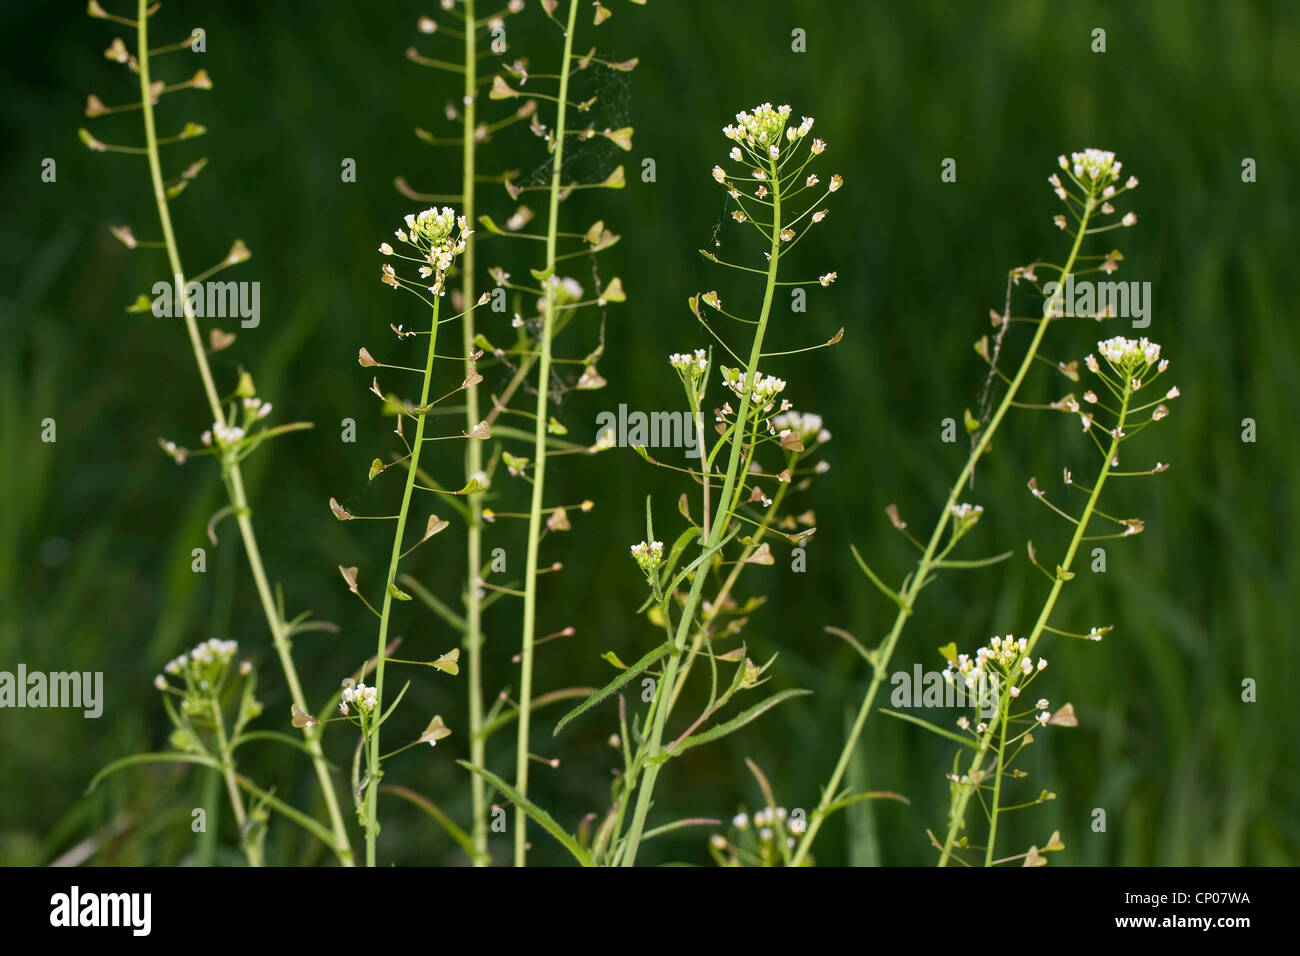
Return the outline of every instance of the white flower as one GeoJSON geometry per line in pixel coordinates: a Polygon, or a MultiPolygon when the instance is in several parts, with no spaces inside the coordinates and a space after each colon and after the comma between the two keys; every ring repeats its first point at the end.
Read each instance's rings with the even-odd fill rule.
{"type": "Polygon", "coordinates": [[[664,547],[662,541],[654,541],[650,542],[642,541],[630,547],[631,555],[643,571],[648,574],[656,570],[662,560],[664,547]]]}
{"type": "Polygon", "coordinates": [[[213,423],[212,434],[220,445],[228,445],[237,443],[245,437],[245,432],[243,428],[236,426],[229,426],[222,422],[218,421],[213,423]]]}
{"type": "Polygon", "coordinates": [[[712,170],[713,179],[719,183],[725,183],[726,173],[720,165],[715,165],[712,170]]]}
{"type": "Polygon", "coordinates": [[[1103,188],[1117,180],[1122,164],[1116,160],[1113,152],[1090,148],[1082,152],[1076,152],[1071,155],[1071,167],[1075,177],[1081,180],[1089,181],[1103,188]]]}
{"type": "Polygon", "coordinates": [[[819,277],[819,283],[824,287],[828,286],[837,279],[838,275],[834,270],[819,277]]]}
{"type": "Polygon", "coordinates": [[[1130,227],[1136,224],[1138,216],[1134,212],[1130,211],[1124,215],[1121,221],[1123,226],[1130,227]]]}

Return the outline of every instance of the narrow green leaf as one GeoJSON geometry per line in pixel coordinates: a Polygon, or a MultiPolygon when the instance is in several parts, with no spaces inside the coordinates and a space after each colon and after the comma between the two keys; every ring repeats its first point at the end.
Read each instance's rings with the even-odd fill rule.
{"type": "Polygon", "coordinates": [[[410,589],[419,600],[432,610],[459,633],[465,633],[467,625],[464,618],[440,600],[411,575],[401,575],[399,579],[403,585],[410,589]]]}
{"type": "MultiPolygon", "coordinates": [[[[559,689],[534,697],[531,703],[530,712],[534,713],[549,704],[564,700],[583,698],[594,692],[596,688],[584,687],[572,687],[559,689]]],[[[476,740],[488,738],[493,733],[517,719],[518,714],[517,710],[509,710],[486,723],[472,739],[476,740]]]]}
{"type": "Polygon", "coordinates": [[[821,816],[825,818],[836,812],[849,806],[866,800],[879,799],[889,799],[899,801],[910,806],[910,801],[902,795],[891,791],[872,791],[857,794],[834,801],[822,811],[821,816]]]}
{"type": "Polygon", "coordinates": [[[870,652],[850,633],[842,629],[830,626],[824,626],[823,630],[828,633],[838,637],[850,644],[868,663],[874,665],[874,660],[870,652]]]}
{"type": "Polygon", "coordinates": [[[635,677],[674,649],[674,644],[665,642],[645,655],[620,674],[612,681],[593,694],[585,701],[565,715],[557,724],[553,732],[553,736],[558,735],[562,728],[574,719],[607,698],[629,682],[635,677]]]}
{"type": "Polygon", "coordinates": [[[701,535],[700,529],[693,526],[683,531],[673,545],[660,573],[660,581],[661,585],[671,578],[682,555],[687,546],[701,535]]]}
{"type": "MultiPolygon", "coordinates": [[[[310,755],[312,751],[301,739],[280,732],[260,730],[244,732],[232,741],[230,745],[232,752],[245,743],[255,740],[271,740],[283,743],[310,755]]],[[[333,770],[338,770],[335,766],[327,764],[333,770]]]]}
{"type": "Polygon", "coordinates": [[[86,794],[92,792],[103,778],[117,771],[133,765],[149,763],[172,763],[177,762],[198,764],[220,770],[220,763],[213,758],[197,754],[169,753],[143,753],[131,755],[112,762],[100,770],[87,786],[86,794]]]}
{"type": "Polygon", "coordinates": [[[270,806],[288,819],[314,835],[327,846],[337,850],[339,849],[334,840],[333,833],[314,819],[274,796],[271,792],[265,791],[255,785],[246,777],[240,774],[234,774],[238,785],[265,804],[270,806]]]}
{"type": "Polygon", "coordinates": [[[934,567],[954,569],[967,569],[984,567],[999,563],[1011,557],[1014,552],[1009,551],[988,558],[964,560],[944,560],[936,563],[934,567]]]}
{"type": "Polygon", "coordinates": [[[973,740],[964,737],[958,734],[911,715],[880,708],[881,713],[918,725],[936,734],[976,750],[976,745],[973,740]]]}
{"type": "Polygon", "coordinates": [[[869,567],[861,556],[856,547],[851,545],[851,550],[859,566],[875,586],[901,608],[907,609],[900,596],[886,585],[869,567]]]}
{"type": "Polygon", "coordinates": [[[812,690],[802,689],[788,689],[763,700],[732,719],[687,738],[669,756],[674,756],[696,746],[708,743],[726,736],[753,721],[767,711],[788,699],[811,694],[812,690]]]}
{"type": "Polygon", "coordinates": [[[472,861],[486,862],[476,854],[471,837],[438,807],[422,795],[405,787],[397,785],[380,785],[380,791],[391,793],[404,799],[421,809],[436,820],[454,841],[466,852],[472,861]]]}
{"type": "Polygon", "coordinates": [[[721,820],[708,818],[685,818],[645,831],[641,836],[642,843],[656,836],[682,828],[692,826],[721,826],[721,820]]]}
{"type": "Polygon", "coordinates": [[[475,766],[464,760],[458,760],[461,766],[486,780],[545,830],[570,852],[583,867],[590,867],[594,865],[589,853],[544,810],[533,803],[500,777],[485,769],[475,766]]]}

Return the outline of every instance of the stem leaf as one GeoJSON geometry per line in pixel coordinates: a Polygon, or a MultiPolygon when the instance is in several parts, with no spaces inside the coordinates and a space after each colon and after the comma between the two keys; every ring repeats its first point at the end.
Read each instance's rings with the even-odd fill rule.
{"type": "Polygon", "coordinates": [[[973,741],[953,732],[914,716],[882,708],[880,712],[886,715],[918,725],[936,734],[976,750],[976,745],[973,741]]]}
{"type": "Polygon", "coordinates": [[[609,697],[643,671],[674,650],[674,645],[668,641],[649,652],[630,666],[610,682],[594,693],[586,700],[561,718],[554,729],[553,736],[558,735],[564,726],[580,715],[609,697]]]}
{"type": "Polygon", "coordinates": [[[730,720],[687,738],[669,756],[674,756],[694,747],[719,739],[739,729],[756,719],[768,710],[791,698],[811,694],[812,690],[802,689],[788,689],[765,699],[730,720]]]}
{"type": "Polygon", "coordinates": [[[590,854],[543,809],[530,801],[504,780],[486,769],[475,766],[464,760],[458,760],[458,764],[487,781],[545,830],[570,852],[583,867],[590,867],[594,865],[590,854]]]}

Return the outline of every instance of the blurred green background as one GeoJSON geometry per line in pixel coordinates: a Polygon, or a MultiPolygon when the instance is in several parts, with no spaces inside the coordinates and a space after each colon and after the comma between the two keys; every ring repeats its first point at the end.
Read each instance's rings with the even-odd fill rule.
{"type": "MultiPolygon", "coordinates": [[[[712,287],[751,310],[762,293],[697,255],[714,241],[754,259],[708,172],[729,147],[719,130],[738,110],[768,99],[813,116],[829,147],[822,170],[846,176],[829,218],[796,252],[789,277],[839,271],[831,289],[810,288],[805,315],[777,300],[772,347],[793,349],[846,329],[841,346],[771,363],[799,408],[821,412],[835,437],[807,503],[819,514],[805,574],[791,574],[784,544],[775,566],[747,574],[743,593],[770,596],[745,633],[755,657],[780,651],[774,686],[814,689],[723,742],[676,760],[662,778],[653,819],[730,815],[760,800],[744,756],[764,767],[785,807],[813,807],[868,678],[859,658],[822,628],[840,626],[874,644],[893,617],[851,562],[852,543],[895,583],[913,558],[881,513],[893,501],[915,528],[929,528],[967,448],[940,442],[940,421],[975,406],[983,374],[971,347],[1003,300],[1006,269],[1066,254],[1047,177],[1058,153],[1094,146],[1113,150],[1143,183],[1131,199],[1140,224],[1099,242],[1123,249],[1121,278],[1153,283],[1152,326],[1184,397],[1127,454],[1173,463],[1166,475],[1111,485],[1109,512],[1146,518],[1146,534],[1109,544],[1107,573],[1082,571],[1053,618],[1061,626],[1117,625],[1104,643],[1050,641],[1044,694],[1076,705],[1080,728],[1042,734],[1017,794],[1053,790],[1059,799],[1006,820],[999,845],[1012,854],[1060,829],[1068,850],[1052,861],[1082,864],[1280,864],[1298,860],[1300,777],[1288,681],[1300,668],[1294,631],[1300,351],[1294,318],[1300,43],[1294,3],[706,3],[606,0],[615,16],[596,31],[585,13],[577,48],[642,61],[634,73],[583,76],[578,93],[600,95],[595,122],[637,127],[631,154],[595,147],[571,171],[590,177],[626,161],[628,188],[584,193],[564,208],[571,229],[601,217],[624,239],[601,259],[602,276],[622,275],[630,301],[606,313],[605,391],[568,395],[560,415],[584,441],[601,409],[676,409],[680,391],[665,354],[706,344],[684,300],[712,287]],[[957,182],[940,182],[943,158],[957,160],[957,182]],[[1241,182],[1243,158],[1256,160],[1258,182],[1241,182]],[[1106,29],[1106,53],[1090,52],[1095,27],[1106,29]],[[791,52],[793,29],[806,30],[807,53],[791,52]],[[1257,422],[1257,442],[1242,443],[1242,419],[1257,422]],[[656,182],[637,176],[645,157],[656,160],[656,182]],[[1242,702],[1243,679],[1257,682],[1257,702],[1242,702]],[[1095,807],[1107,811],[1106,832],[1092,832],[1095,807]]],[[[206,772],[132,769],[82,798],[93,772],[118,755],[165,746],[168,727],[150,680],[168,658],[214,634],[263,665],[261,727],[283,729],[289,703],[233,527],[226,524],[205,576],[190,573],[190,554],[224,496],[206,459],[178,468],[156,448],[159,435],[194,445],[208,417],[180,324],[122,310],[167,271],[161,256],[120,246],[106,227],[128,222],[142,239],[158,233],[143,160],[87,152],[75,138],[87,94],[129,103],[135,79],[100,55],[120,29],[85,17],[80,3],[8,2],[0,13],[5,81],[0,182],[0,669],[104,671],[104,717],[54,710],[0,711],[0,862],[172,863],[197,859],[189,809],[209,805],[206,772]],[[43,418],[57,419],[58,443],[40,442],[43,418]],[[57,183],[40,181],[43,158],[57,160],[57,183]]],[[[355,350],[398,355],[387,325],[421,319],[414,302],[379,285],[376,247],[414,206],[392,188],[397,174],[429,192],[457,190],[457,151],[431,149],[410,134],[416,125],[454,136],[442,113],[460,81],[408,63],[404,48],[455,58],[455,43],[417,34],[415,20],[436,5],[167,3],[153,22],[155,45],[204,27],[209,51],[161,58],[155,73],[174,81],[206,67],[216,90],[168,95],[158,109],[163,133],[195,119],[210,135],[164,153],[172,170],[207,155],[210,166],[173,205],[185,265],[195,274],[244,237],[255,258],[224,278],[261,281],[262,322],[214,359],[223,388],[246,366],[281,420],[310,419],[319,427],[271,443],[249,461],[250,493],[271,576],[282,583],[290,615],[309,607],[341,632],[299,637],[295,653],[311,699],[321,701],[373,646],[371,619],[342,588],[335,565],[358,564],[375,579],[388,530],[335,523],[324,502],[360,492],[369,460],[393,450],[355,350]],[[337,422],[357,419],[358,442],[341,443],[337,422]],[[358,182],[340,182],[342,158],[356,159],[358,182]]],[[[557,461],[548,499],[598,503],[543,549],[567,571],[545,578],[539,633],[578,628],[539,653],[539,688],[602,683],[604,650],[632,660],[659,638],[635,613],[643,589],[626,547],[643,536],[643,497],[652,493],[668,541],[681,484],[625,450],[557,461]]],[[[970,553],[1017,552],[1004,566],[945,579],[925,592],[891,669],[941,668],[937,647],[1030,628],[1048,585],[1023,559],[1026,537],[1046,556],[1061,553],[1066,527],[1024,492],[1029,475],[1055,490],[1062,465],[1091,467],[1088,446],[1070,419],[1023,411],[1010,416],[969,495],[987,508],[970,553]]],[[[944,826],[950,749],[912,726],[875,717],[854,772],[860,785],[903,792],[912,802],[865,805],[826,827],[815,851],[820,863],[930,863],[925,829],[944,826]]],[[[534,796],[568,827],[608,805],[614,709],[605,706],[553,741],[554,710],[538,718],[533,749],[563,763],[534,770],[534,796]]],[[[398,722],[412,737],[436,710],[458,734],[389,768],[390,776],[467,821],[463,679],[418,679],[398,722]]],[[[387,802],[381,856],[400,864],[463,863],[463,854],[414,807],[387,802]]],[[[301,807],[317,799],[307,763],[264,745],[243,751],[242,769],[301,807]]],[[[503,602],[488,615],[488,694],[516,683],[517,609],[503,602]]],[[[534,5],[507,24],[511,53],[553,73],[560,39],[534,5]]],[[[454,600],[465,578],[456,538],[443,535],[411,566],[443,599],[454,600]]],[[[532,171],[546,162],[539,141],[517,129],[484,149],[484,166],[532,171]]],[[[415,607],[397,622],[411,655],[436,655],[455,641],[441,621],[415,607]]],[[[1045,352],[1054,359],[1082,358],[1100,329],[1077,320],[1052,329],[1045,352]]],[[[275,823],[267,847],[274,862],[326,861],[289,823],[275,823]]],[[[644,859],[707,862],[704,831],[655,842],[644,859]]],[[[138,142],[138,113],[92,126],[108,142],[138,142]]],[[[565,355],[584,355],[601,332],[593,316],[563,339],[565,355]]],[[[1042,365],[1026,398],[1055,399],[1071,385],[1042,365]]],[[[502,523],[487,538],[522,564],[521,532],[502,523]]],[[[479,261],[525,267],[517,250],[487,242],[479,261]]],[[[489,758],[509,777],[513,744],[503,733],[489,758]]],[[[515,206],[498,188],[480,210],[504,218],[515,206]]],[[[329,757],[346,764],[352,742],[331,731],[329,757]]],[[[536,862],[566,859],[538,833],[536,862]]],[[[226,812],[218,842],[236,846],[226,812]]],[[[451,482],[457,461],[432,466],[451,482]]]]}

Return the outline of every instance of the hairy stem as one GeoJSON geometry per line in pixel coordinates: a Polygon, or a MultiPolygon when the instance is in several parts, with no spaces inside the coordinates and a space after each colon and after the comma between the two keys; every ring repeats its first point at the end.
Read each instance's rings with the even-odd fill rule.
{"type": "MultiPolygon", "coordinates": [[[[224,456],[221,465],[225,483],[275,649],[288,685],[293,703],[304,713],[309,712],[292,657],[287,625],[277,607],[264,568],[254,532],[240,465],[224,456]]],[[[150,83],[147,0],[139,0],[137,29],[140,88],[147,156],[158,215],[173,279],[182,290],[185,285],[184,274],[172,225],[161,168],[150,83]]],[[[320,726],[304,729],[304,737],[329,815],[333,837],[333,850],[343,865],[353,866],[352,850],[334,789],[319,741],[320,726]]],[[[220,398],[213,379],[194,313],[186,296],[181,296],[187,334],[214,422],[223,420],[220,398]]]]}

